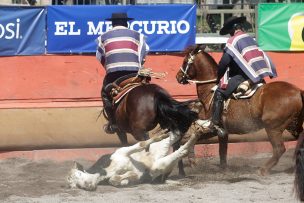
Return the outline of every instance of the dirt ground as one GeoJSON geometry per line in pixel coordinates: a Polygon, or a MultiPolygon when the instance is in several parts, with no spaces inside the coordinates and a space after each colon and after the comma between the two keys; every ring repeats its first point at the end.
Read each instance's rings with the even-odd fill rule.
{"type": "MultiPolygon", "coordinates": [[[[283,203],[298,202],[295,197],[293,189],[293,183],[294,179],[293,170],[293,160],[292,158],[293,150],[288,150],[281,159],[278,165],[272,170],[271,174],[265,177],[261,177],[257,175],[256,170],[271,154],[260,154],[253,157],[237,157],[229,158],[229,169],[223,172],[219,167],[219,157],[199,159],[196,168],[186,168],[187,177],[183,178],[177,177],[177,169],[173,172],[165,184],[157,185],[146,184],[125,188],[117,188],[110,186],[100,185],[96,191],[92,192],[85,191],[78,189],[71,189],[67,187],[65,178],[69,170],[73,165],[73,161],[63,162],[57,163],[49,161],[44,161],[34,162],[22,159],[11,159],[0,161],[0,202],[34,203],[57,202],[96,202],[117,203],[121,202],[125,203],[162,202],[211,202],[215,203],[220,202],[227,202],[231,203],[236,202],[270,202],[283,203]]],[[[85,166],[89,166],[93,163],[85,160],[77,160],[85,166]]]]}

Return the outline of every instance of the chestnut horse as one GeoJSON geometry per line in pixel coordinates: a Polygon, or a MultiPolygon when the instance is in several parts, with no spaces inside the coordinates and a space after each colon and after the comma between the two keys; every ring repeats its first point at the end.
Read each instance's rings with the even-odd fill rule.
{"type": "MultiPolygon", "coordinates": [[[[242,134],[254,132],[264,128],[266,130],[268,137],[273,149],[273,155],[264,165],[259,168],[259,174],[264,175],[268,174],[271,168],[277,164],[280,158],[286,150],[283,139],[282,134],[284,130],[288,130],[296,139],[303,130],[304,110],[304,105],[303,101],[304,95],[303,91],[290,83],[279,81],[265,84],[259,88],[251,98],[247,99],[231,100],[227,110],[223,114],[223,125],[229,134],[242,134]]],[[[177,81],[182,84],[187,84],[191,80],[196,83],[198,97],[204,105],[199,114],[199,119],[209,119],[211,116],[211,100],[213,95],[211,88],[216,85],[215,83],[217,76],[217,64],[214,59],[199,46],[188,48],[181,68],[178,72],[176,76],[177,81]]],[[[224,138],[219,138],[219,143],[220,165],[225,168],[227,164],[227,157],[228,137],[224,138]]]]}
{"type": "Polygon", "coordinates": [[[143,84],[132,89],[120,102],[115,109],[115,115],[116,123],[119,129],[117,133],[122,145],[124,146],[128,145],[128,142],[126,133],[130,133],[138,141],[143,141],[149,139],[148,132],[153,129],[159,124],[160,128],[171,132],[177,134],[181,135],[185,133],[191,125],[193,121],[197,119],[197,113],[191,110],[189,105],[193,102],[191,101],[180,102],[173,99],[165,89],[155,84],[143,84]]]}

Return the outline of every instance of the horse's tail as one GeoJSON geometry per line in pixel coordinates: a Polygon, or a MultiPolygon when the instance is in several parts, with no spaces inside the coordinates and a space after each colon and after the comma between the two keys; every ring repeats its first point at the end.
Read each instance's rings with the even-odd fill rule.
{"type": "MultiPolygon", "coordinates": [[[[295,178],[294,182],[295,190],[297,197],[302,201],[304,201],[304,132],[302,131],[299,136],[298,139],[294,154],[295,164],[295,178]]],[[[301,91],[302,103],[303,103],[302,110],[300,117],[301,121],[300,126],[303,131],[303,126],[302,128],[304,117],[304,91],[301,91]]]]}
{"type": "Polygon", "coordinates": [[[302,89],[301,93],[302,105],[302,109],[300,115],[300,121],[299,125],[301,129],[302,129],[301,132],[303,131],[303,128],[301,128],[303,126],[304,116],[304,92],[302,89]]]}
{"type": "Polygon", "coordinates": [[[181,102],[177,101],[170,96],[167,92],[163,91],[158,91],[156,95],[155,105],[156,105],[158,116],[158,121],[159,123],[161,128],[165,129],[174,130],[178,130],[182,133],[184,133],[188,130],[194,120],[195,121],[198,117],[198,113],[190,109],[190,104],[194,102],[194,100],[190,101],[181,102]]]}
{"type": "Polygon", "coordinates": [[[295,178],[294,182],[295,190],[297,197],[302,201],[304,201],[304,133],[301,133],[298,139],[296,148],[295,149],[294,157],[295,161],[295,178]]]}

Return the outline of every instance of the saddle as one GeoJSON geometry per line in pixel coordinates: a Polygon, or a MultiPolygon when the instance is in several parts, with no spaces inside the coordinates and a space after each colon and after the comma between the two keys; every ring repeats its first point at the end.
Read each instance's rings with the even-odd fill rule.
{"type": "MultiPolygon", "coordinates": [[[[231,97],[224,101],[224,110],[227,111],[229,104],[231,99],[237,100],[242,99],[246,99],[252,97],[259,87],[263,86],[265,83],[265,81],[264,80],[259,83],[253,84],[250,80],[246,80],[239,85],[235,91],[231,96],[231,97]]],[[[216,85],[211,89],[214,93],[218,86],[218,85],[216,85]]],[[[213,100],[213,98],[212,96],[210,103],[210,105],[213,100]]]]}
{"type": "Polygon", "coordinates": [[[238,86],[238,87],[234,93],[232,94],[232,98],[237,99],[241,99],[250,98],[256,91],[259,87],[265,84],[265,81],[259,82],[261,83],[253,84],[251,80],[247,80],[243,82],[238,86]]]}
{"type": "Polygon", "coordinates": [[[132,73],[134,74],[129,74],[121,77],[116,80],[112,83],[108,84],[105,88],[105,90],[112,98],[113,104],[115,104],[119,102],[126,94],[136,87],[147,84],[149,84],[151,80],[151,77],[148,75],[139,75],[139,73],[132,73]]]}

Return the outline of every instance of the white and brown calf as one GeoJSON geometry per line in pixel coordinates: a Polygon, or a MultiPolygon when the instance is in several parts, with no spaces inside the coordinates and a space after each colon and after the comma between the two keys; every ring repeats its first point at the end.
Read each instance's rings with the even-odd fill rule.
{"type": "Polygon", "coordinates": [[[169,133],[153,137],[146,141],[139,142],[131,146],[119,148],[112,154],[103,156],[89,169],[86,172],[81,165],[76,163],[70,172],[67,179],[70,187],[75,188],[77,187],[86,190],[95,190],[97,186],[101,181],[115,186],[125,186],[143,183],[151,183],[155,181],[159,181],[164,182],[173,169],[177,162],[187,155],[197,140],[197,136],[193,134],[188,141],[177,150],[170,154],[170,148],[180,137],[179,133],[175,133],[169,132],[169,133]],[[149,152],[145,150],[149,148],[149,152]]]}

